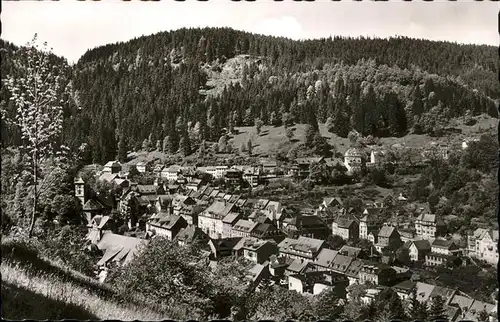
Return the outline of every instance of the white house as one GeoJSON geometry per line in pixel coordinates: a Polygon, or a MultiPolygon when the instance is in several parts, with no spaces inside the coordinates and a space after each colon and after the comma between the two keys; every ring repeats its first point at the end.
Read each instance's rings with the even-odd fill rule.
{"type": "Polygon", "coordinates": [[[497,230],[478,228],[473,234],[468,236],[468,250],[469,256],[478,258],[496,266],[499,259],[498,254],[498,249],[497,245],[498,243],[499,231],[497,230]]]}
{"type": "Polygon", "coordinates": [[[344,164],[348,171],[348,172],[359,171],[361,168],[363,160],[363,155],[362,153],[358,148],[352,147],[345,152],[344,159],[344,164]]]}

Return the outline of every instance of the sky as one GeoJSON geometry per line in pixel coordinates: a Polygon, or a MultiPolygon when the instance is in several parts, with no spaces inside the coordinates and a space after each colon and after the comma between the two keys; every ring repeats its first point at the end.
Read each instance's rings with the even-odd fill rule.
{"type": "Polygon", "coordinates": [[[299,39],[319,38],[338,35],[345,36],[363,36],[384,38],[397,35],[434,40],[444,40],[463,43],[499,45],[498,22],[499,3],[490,1],[476,2],[465,0],[454,2],[439,0],[432,2],[406,2],[395,0],[389,2],[349,1],[336,2],[325,0],[306,2],[259,0],[253,2],[222,0],[211,0],[204,2],[189,0],[182,2],[167,0],[156,2],[107,0],[99,1],[77,1],[71,0],[47,1],[2,1],[2,31],[1,38],[17,45],[25,45],[37,32],[40,40],[48,42],[55,54],[66,57],[70,63],[76,62],[87,50],[102,45],[127,40],[144,35],[187,27],[227,27],[257,33],[299,39]]]}

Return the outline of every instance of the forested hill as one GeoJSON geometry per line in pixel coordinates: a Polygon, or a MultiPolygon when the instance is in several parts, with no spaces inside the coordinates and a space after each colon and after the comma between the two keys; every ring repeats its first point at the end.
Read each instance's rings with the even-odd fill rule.
{"type": "Polygon", "coordinates": [[[353,128],[363,133],[381,136],[401,136],[411,132],[428,132],[445,125],[450,118],[485,113],[497,117],[496,99],[500,98],[500,86],[497,79],[498,63],[497,48],[490,46],[461,45],[399,37],[390,39],[340,38],[300,41],[257,35],[225,28],[183,29],[146,36],[123,43],[112,44],[88,50],[73,68],[72,81],[77,108],[68,117],[64,138],[73,149],[85,141],[90,145],[94,161],[107,161],[142,146],[147,137],[152,144],[165,141],[169,150],[176,151],[181,143],[182,150],[189,153],[202,140],[218,140],[222,128],[254,124],[257,118],[268,124],[279,125],[283,122],[309,123],[328,122],[330,130],[344,137],[353,128]]]}

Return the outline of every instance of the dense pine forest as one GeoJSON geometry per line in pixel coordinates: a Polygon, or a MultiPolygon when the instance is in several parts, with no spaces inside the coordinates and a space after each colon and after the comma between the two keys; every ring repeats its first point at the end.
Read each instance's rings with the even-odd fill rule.
{"type": "MultiPolygon", "coordinates": [[[[200,29],[183,29],[146,36],[123,43],[110,44],[87,51],[74,66],[69,66],[64,59],[53,57],[54,65],[61,69],[74,99],[65,106],[63,140],[71,149],[76,150],[86,143],[90,151],[89,159],[98,163],[122,157],[129,151],[142,148],[145,142],[154,146],[161,143],[174,153],[180,148],[188,154],[201,142],[218,140],[223,128],[254,125],[256,121],[268,125],[280,125],[284,123],[308,123],[317,128],[317,122],[327,123],[330,131],[345,138],[352,128],[365,135],[382,136],[403,136],[409,133],[428,133],[444,127],[451,118],[485,113],[497,118],[500,87],[497,79],[498,53],[494,46],[459,45],[447,42],[437,42],[400,37],[387,39],[349,38],[340,37],[301,41],[252,34],[225,28],[200,29]],[[238,80],[223,84],[215,91],[209,80],[215,74],[220,74],[228,68],[237,70],[238,80]]],[[[22,63],[11,61],[20,48],[1,40],[2,60],[1,75],[22,73],[22,63]]],[[[19,135],[12,127],[2,123],[2,146],[21,144],[19,135]]],[[[2,85],[1,102],[9,113],[16,113],[8,92],[2,85]]]]}

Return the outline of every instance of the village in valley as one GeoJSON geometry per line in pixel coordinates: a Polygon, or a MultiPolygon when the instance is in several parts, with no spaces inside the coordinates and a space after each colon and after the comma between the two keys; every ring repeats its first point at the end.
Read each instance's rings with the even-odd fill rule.
{"type": "MultiPolygon", "coordinates": [[[[392,288],[403,301],[409,301],[414,295],[419,302],[431,304],[435,296],[441,296],[448,321],[469,320],[496,321],[498,288],[487,300],[475,298],[453,286],[444,287],[423,277],[440,267],[453,268],[472,266],[496,267],[498,260],[498,229],[477,228],[463,236],[447,232],[448,219],[433,213],[426,206],[412,207],[410,196],[392,191],[382,198],[352,202],[353,198],[327,192],[314,204],[283,198],[272,189],[266,193],[265,186],[285,186],[284,182],[295,182],[301,184],[322,172],[338,171],[351,185],[359,185],[346,179],[360,176],[370,170],[388,166],[420,169],[436,158],[447,163],[451,147],[440,143],[420,150],[405,161],[395,161],[393,149],[406,149],[400,146],[385,148],[381,146],[354,144],[340,157],[307,157],[285,162],[270,158],[247,157],[248,164],[235,164],[229,155],[208,164],[186,162],[166,164],[160,159],[132,156],[129,162],[110,161],[102,166],[95,164],[86,166],[75,179],[75,195],[81,202],[88,228],[87,241],[103,255],[96,263],[96,278],[105,283],[109,267],[125,265],[155,238],[171,241],[182,247],[189,245],[199,247],[209,266],[215,268],[220,260],[245,261],[245,284],[255,291],[269,283],[305,295],[316,296],[326,289],[332,289],[341,299],[348,300],[356,286],[363,285],[361,300],[368,305],[383,289],[392,288]],[[84,178],[88,178],[108,188],[97,194],[84,178]],[[400,216],[399,211],[412,208],[412,216],[400,216]]],[[[460,153],[466,150],[471,139],[454,147],[460,153]]]]}
{"type": "Polygon", "coordinates": [[[8,25],[0,40],[1,206],[1,317],[6,320],[241,321],[369,321],[498,322],[499,156],[498,118],[500,103],[497,17],[494,4],[441,2],[401,5],[369,1],[355,6],[345,2],[320,1],[298,8],[300,1],[263,1],[254,11],[231,0],[210,2],[180,1],[8,1],[1,21],[8,25]]]}

